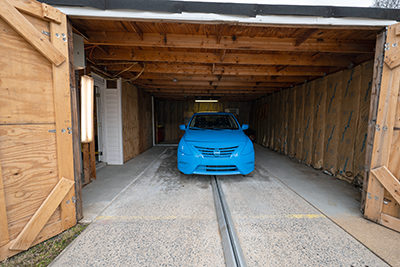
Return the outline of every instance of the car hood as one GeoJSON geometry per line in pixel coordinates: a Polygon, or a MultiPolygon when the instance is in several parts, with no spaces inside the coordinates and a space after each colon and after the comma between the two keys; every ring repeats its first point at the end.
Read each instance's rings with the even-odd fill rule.
{"type": "Polygon", "coordinates": [[[184,137],[185,141],[192,142],[220,142],[218,143],[225,142],[237,142],[242,143],[246,141],[246,135],[240,130],[187,130],[184,137]]]}

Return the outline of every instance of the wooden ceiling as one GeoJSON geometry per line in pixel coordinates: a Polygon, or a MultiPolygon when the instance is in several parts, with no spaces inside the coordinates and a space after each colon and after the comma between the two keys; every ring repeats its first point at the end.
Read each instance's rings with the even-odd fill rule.
{"type": "Polygon", "coordinates": [[[222,101],[251,101],[271,93],[297,85],[352,66],[373,58],[376,35],[380,28],[311,27],[289,26],[282,27],[217,24],[176,23],[115,20],[73,19],[72,23],[75,32],[84,36],[85,40],[86,57],[94,70],[110,77],[122,76],[159,99],[178,100],[194,99],[195,97],[218,98],[222,101]]]}

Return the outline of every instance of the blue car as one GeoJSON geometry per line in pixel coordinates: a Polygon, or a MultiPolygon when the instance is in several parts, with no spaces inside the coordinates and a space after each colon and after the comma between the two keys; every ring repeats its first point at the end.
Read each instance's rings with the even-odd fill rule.
{"type": "Polygon", "coordinates": [[[239,123],[233,115],[229,113],[196,113],[191,118],[188,126],[180,125],[180,129],[185,131],[185,132],[179,143],[177,155],[178,163],[178,169],[185,174],[216,175],[227,175],[240,174],[245,175],[250,173],[254,170],[255,160],[254,146],[251,140],[242,131],[248,129],[248,125],[244,124],[240,127],[239,123]]]}

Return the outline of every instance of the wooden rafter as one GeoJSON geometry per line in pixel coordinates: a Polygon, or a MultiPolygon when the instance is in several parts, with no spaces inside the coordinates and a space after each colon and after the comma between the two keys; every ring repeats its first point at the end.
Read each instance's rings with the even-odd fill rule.
{"type": "Polygon", "coordinates": [[[286,65],[309,66],[327,66],[346,67],[356,59],[352,56],[323,56],[322,52],[318,58],[307,55],[292,55],[258,54],[226,53],[226,49],[222,49],[220,53],[204,52],[199,53],[195,52],[160,51],[146,51],[135,49],[110,49],[108,54],[98,50],[94,50],[91,55],[91,59],[96,60],[122,60],[126,61],[131,60],[135,61],[158,62],[176,62],[199,63],[214,63],[235,64],[264,65],[286,65]]]}
{"type": "MultiPolygon", "coordinates": [[[[259,66],[257,69],[251,66],[241,65],[216,65],[213,73],[211,66],[203,64],[196,64],[152,63],[148,63],[146,66],[145,73],[165,73],[188,74],[210,74],[221,75],[222,73],[225,75],[273,75],[280,76],[278,75],[299,76],[322,76],[329,71],[319,67],[300,67],[290,66],[282,70],[278,71],[275,66],[259,66]]],[[[133,66],[128,64],[124,64],[122,65],[108,65],[107,67],[108,71],[121,71],[133,66]]],[[[129,71],[140,72],[143,68],[135,64],[129,71]]]]}
{"type": "Polygon", "coordinates": [[[142,32],[135,22],[127,21],[121,21],[121,23],[125,29],[129,32],[133,32],[136,33],[136,34],[141,41],[143,41],[143,34],[142,32]]]}
{"type": "Polygon", "coordinates": [[[226,49],[228,46],[230,49],[247,50],[282,51],[325,52],[348,53],[373,53],[374,41],[342,41],[339,47],[336,40],[322,40],[315,38],[310,38],[303,42],[304,43],[297,47],[293,46],[297,39],[293,38],[261,37],[238,36],[234,38],[230,36],[223,36],[219,45],[217,42],[217,36],[207,35],[194,35],[172,34],[164,34],[166,35],[143,33],[143,42],[135,33],[96,31],[88,31],[87,33],[90,40],[88,44],[106,45],[129,46],[167,47],[219,49],[226,49]]]}
{"type": "Polygon", "coordinates": [[[171,82],[174,78],[180,81],[209,81],[244,82],[293,82],[295,83],[300,82],[304,82],[304,80],[311,80],[310,76],[272,76],[250,75],[246,75],[236,76],[228,75],[224,76],[218,75],[201,75],[192,74],[194,75],[184,74],[179,74],[157,73],[143,73],[138,80],[171,80],[171,82]]]}
{"type": "Polygon", "coordinates": [[[295,41],[294,46],[297,47],[304,43],[307,39],[311,37],[317,30],[318,29],[308,29],[302,36],[295,41]]]}

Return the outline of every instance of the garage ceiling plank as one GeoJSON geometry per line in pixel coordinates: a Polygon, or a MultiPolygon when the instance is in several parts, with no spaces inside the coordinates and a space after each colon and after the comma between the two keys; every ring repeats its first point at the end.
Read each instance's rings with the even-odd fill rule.
{"type": "Polygon", "coordinates": [[[56,47],[52,45],[48,39],[44,38],[42,33],[41,33],[20,13],[13,6],[8,0],[3,0],[0,6],[0,17],[2,18],[17,32],[29,43],[36,49],[46,58],[51,62],[57,66],[63,63],[67,59],[56,47]]]}
{"type": "Polygon", "coordinates": [[[152,47],[198,48],[215,49],[261,50],[268,51],[279,51],[328,52],[351,53],[373,53],[375,41],[348,41],[326,40],[314,38],[308,39],[297,47],[295,45],[297,38],[260,37],[240,36],[222,36],[220,44],[217,43],[217,36],[213,35],[160,34],[148,33],[143,33],[143,41],[139,39],[136,33],[117,32],[105,31],[86,31],[89,41],[86,41],[87,44],[100,45],[106,45],[152,47]]]}
{"type": "Polygon", "coordinates": [[[37,211],[32,217],[18,236],[13,242],[9,249],[12,250],[24,250],[28,249],[47,222],[56,209],[60,204],[63,199],[74,185],[74,181],[62,178],[55,187],[37,211]]]}
{"type": "Polygon", "coordinates": [[[140,77],[138,81],[142,79],[155,80],[170,80],[177,79],[178,81],[182,80],[187,81],[214,81],[247,82],[245,81],[252,82],[303,82],[306,80],[310,80],[310,76],[262,76],[258,75],[254,76],[253,75],[233,76],[230,75],[226,76],[222,75],[222,77],[219,75],[196,75],[174,74],[150,73],[143,73],[140,77]]]}
{"type": "Polygon", "coordinates": [[[385,188],[393,197],[400,205],[400,183],[398,179],[384,166],[371,170],[372,175],[374,175],[385,188]]]}
{"type": "Polygon", "coordinates": [[[176,87],[183,86],[211,86],[226,87],[239,86],[244,88],[249,87],[290,87],[294,83],[282,82],[284,83],[274,82],[245,82],[223,81],[183,81],[185,80],[175,82],[171,80],[158,80],[154,81],[146,80],[141,80],[137,83],[145,84],[149,86],[169,86],[173,87],[178,86],[176,87]]]}
{"type": "MultiPolygon", "coordinates": [[[[323,76],[328,72],[329,68],[313,67],[300,67],[290,66],[278,72],[275,66],[259,66],[254,69],[254,66],[238,65],[233,66],[216,64],[215,67],[214,73],[212,73],[212,69],[209,65],[201,64],[197,64],[153,63],[147,63],[144,73],[166,73],[189,74],[205,74],[212,75],[210,74],[221,75],[272,75],[281,76],[285,75],[294,76],[323,76]]],[[[132,66],[128,64],[124,64],[122,65],[107,65],[107,71],[122,71],[132,66]]],[[[143,69],[141,66],[135,65],[128,71],[139,72],[143,69]]]]}
{"type": "Polygon", "coordinates": [[[250,54],[228,53],[224,54],[223,61],[220,53],[202,52],[203,53],[189,52],[167,51],[147,51],[132,49],[110,49],[109,54],[105,53],[100,50],[94,50],[91,55],[91,59],[98,60],[129,60],[151,62],[176,62],[199,63],[214,63],[235,64],[264,65],[286,65],[319,66],[327,66],[346,67],[356,60],[356,57],[346,56],[323,56],[315,60],[307,55],[286,55],[264,54],[250,54]]]}

